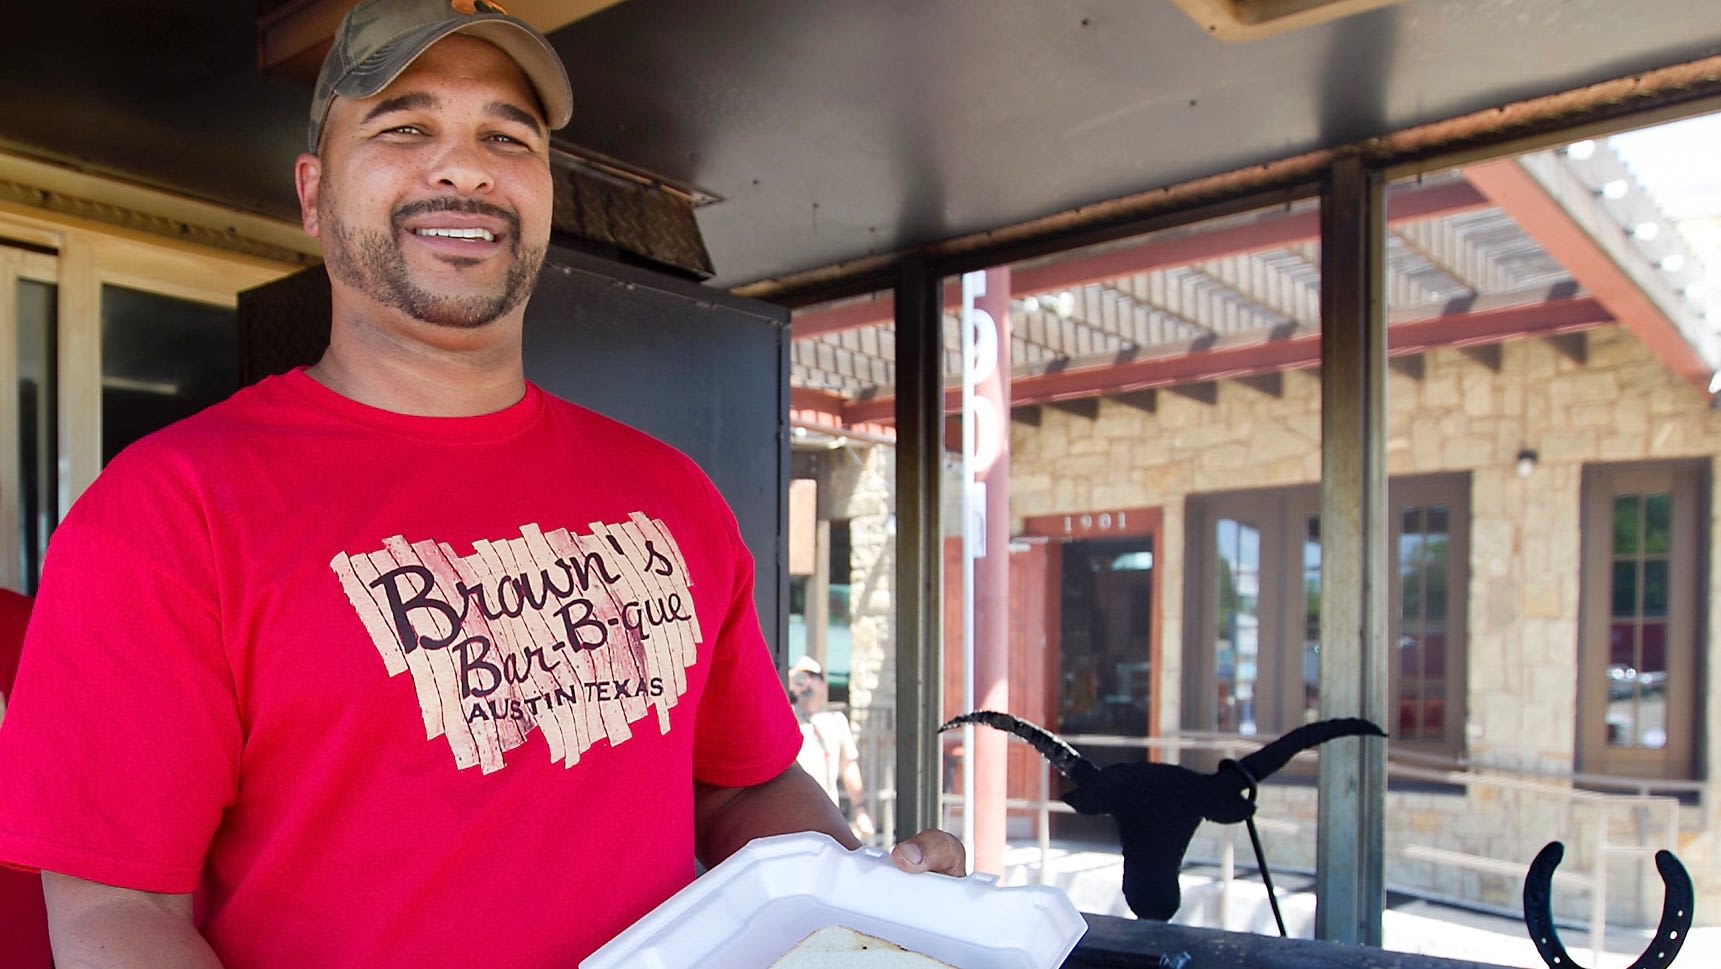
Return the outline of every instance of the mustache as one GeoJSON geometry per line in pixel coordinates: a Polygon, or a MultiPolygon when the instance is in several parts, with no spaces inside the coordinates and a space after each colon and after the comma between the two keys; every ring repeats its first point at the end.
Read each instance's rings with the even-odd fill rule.
{"type": "Polygon", "coordinates": [[[434,198],[404,203],[393,210],[392,221],[397,231],[404,221],[411,218],[436,213],[452,213],[481,216],[500,220],[506,224],[511,237],[519,239],[520,221],[518,215],[511,210],[480,200],[448,197],[450,198],[434,198]]]}

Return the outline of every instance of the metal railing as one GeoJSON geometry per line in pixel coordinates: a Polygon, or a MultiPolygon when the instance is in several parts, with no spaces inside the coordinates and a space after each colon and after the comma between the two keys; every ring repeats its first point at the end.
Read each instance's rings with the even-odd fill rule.
{"type": "MultiPolygon", "coordinates": [[[[1537,847],[1549,840],[1562,840],[1579,847],[1555,873],[1556,883],[1589,894],[1589,943],[1598,965],[1605,946],[1610,861],[1617,858],[1650,859],[1658,849],[1675,849],[1680,825],[1680,800],[1667,792],[1703,795],[1702,783],[1656,781],[1577,774],[1548,777],[1412,753],[1389,751],[1388,781],[1431,783],[1460,789],[1468,802],[1480,791],[1491,791],[1499,813],[1559,818],[1556,830],[1525,838],[1537,847]],[[1537,802],[1537,807],[1508,807],[1508,796],[1537,802]],[[1615,838],[1622,816],[1630,835],[1627,841],[1615,838]],[[1617,787],[1632,793],[1608,793],[1590,788],[1617,787]]],[[[1065,740],[1080,747],[1115,747],[1167,752],[1205,751],[1226,758],[1240,757],[1270,739],[1221,734],[1189,733],[1151,738],[1104,735],[1063,735],[1065,740]]],[[[1529,864],[1425,843],[1395,831],[1393,852],[1405,859],[1521,880],[1529,864]]],[[[1032,813],[1040,862],[1036,879],[1047,884],[1053,873],[1050,819],[1052,813],[1074,814],[1074,809],[1052,797],[1051,766],[1040,761],[1036,797],[1006,799],[1007,810],[1032,813]]],[[[1236,873],[1234,836],[1219,839],[1218,917],[1224,925],[1236,873]]],[[[1256,825],[1264,831],[1295,835],[1306,826],[1293,820],[1257,818],[1256,825]]],[[[940,802],[946,814],[962,806],[963,796],[946,791],[940,802]]],[[[1473,905],[1474,899],[1446,899],[1473,905]]]]}

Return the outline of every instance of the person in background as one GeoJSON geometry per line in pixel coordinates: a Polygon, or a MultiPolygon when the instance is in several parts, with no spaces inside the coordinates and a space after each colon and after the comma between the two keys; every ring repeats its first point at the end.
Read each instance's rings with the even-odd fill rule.
{"type": "Polygon", "coordinates": [[[845,712],[827,709],[828,687],[821,665],[810,657],[802,656],[790,669],[790,691],[803,739],[798,761],[801,767],[818,782],[832,800],[840,805],[839,786],[848,799],[850,825],[860,840],[868,843],[876,835],[876,825],[867,810],[863,777],[859,765],[858,745],[845,712]]]}
{"type": "MultiPolygon", "coordinates": [[[[41,870],[56,958],[61,966],[286,969],[360,967],[574,966],[693,879],[760,836],[816,830],[858,848],[846,821],[796,761],[802,739],[753,609],[754,568],[732,511],[689,458],[632,429],[541,391],[523,377],[524,311],[548,252],[554,193],[549,132],[569,122],[575,102],[561,59],[544,36],[485,0],[365,0],[338,27],[311,102],[308,148],[293,167],[304,229],[321,241],[331,292],[330,344],[316,365],[266,379],[131,446],[111,461],[54,532],[0,750],[0,860],[41,870]]],[[[958,839],[928,830],[894,847],[900,869],[962,875],[967,864],[958,839]]]]}

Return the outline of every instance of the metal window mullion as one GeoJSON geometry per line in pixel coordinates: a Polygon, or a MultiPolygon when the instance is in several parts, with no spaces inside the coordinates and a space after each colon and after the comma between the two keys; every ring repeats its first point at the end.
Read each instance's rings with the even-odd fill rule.
{"type": "MultiPolygon", "coordinates": [[[[1321,717],[1362,716],[1384,726],[1387,702],[1387,530],[1384,455],[1386,333],[1383,300],[1386,225],[1383,176],[1349,152],[1330,165],[1321,207],[1322,345],[1322,560],[1320,702],[1321,717]]],[[[1320,939],[1380,946],[1384,887],[1385,743],[1374,738],[1344,738],[1323,746],[1319,767],[1315,935],[1320,939]]]]}
{"type": "Polygon", "coordinates": [[[897,646],[896,685],[896,838],[938,825],[940,787],[938,723],[942,679],[941,654],[942,551],[940,522],[944,408],[943,363],[945,348],[940,281],[918,257],[900,262],[895,290],[895,344],[897,455],[896,478],[897,523],[896,608],[897,646]]]}

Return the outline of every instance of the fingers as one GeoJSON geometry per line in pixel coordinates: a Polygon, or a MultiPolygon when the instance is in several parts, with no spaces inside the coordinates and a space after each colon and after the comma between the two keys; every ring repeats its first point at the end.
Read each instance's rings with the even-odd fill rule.
{"type": "Polygon", "coordinates": [[[949,833],[935,829],[928,829],[897,845],[891,853],[893,861],[900,870],[911,872],[934,872],[955,877],[966,876],[966,859],[964,847],[959,839],[949,833]]]}
{"type": "Polygon", "coordinates": [[[870,816],[864,811],[856,812],[852,825],[858,836],[864,839],[870,837],[876,833],[876,828],[870,816]]]}

